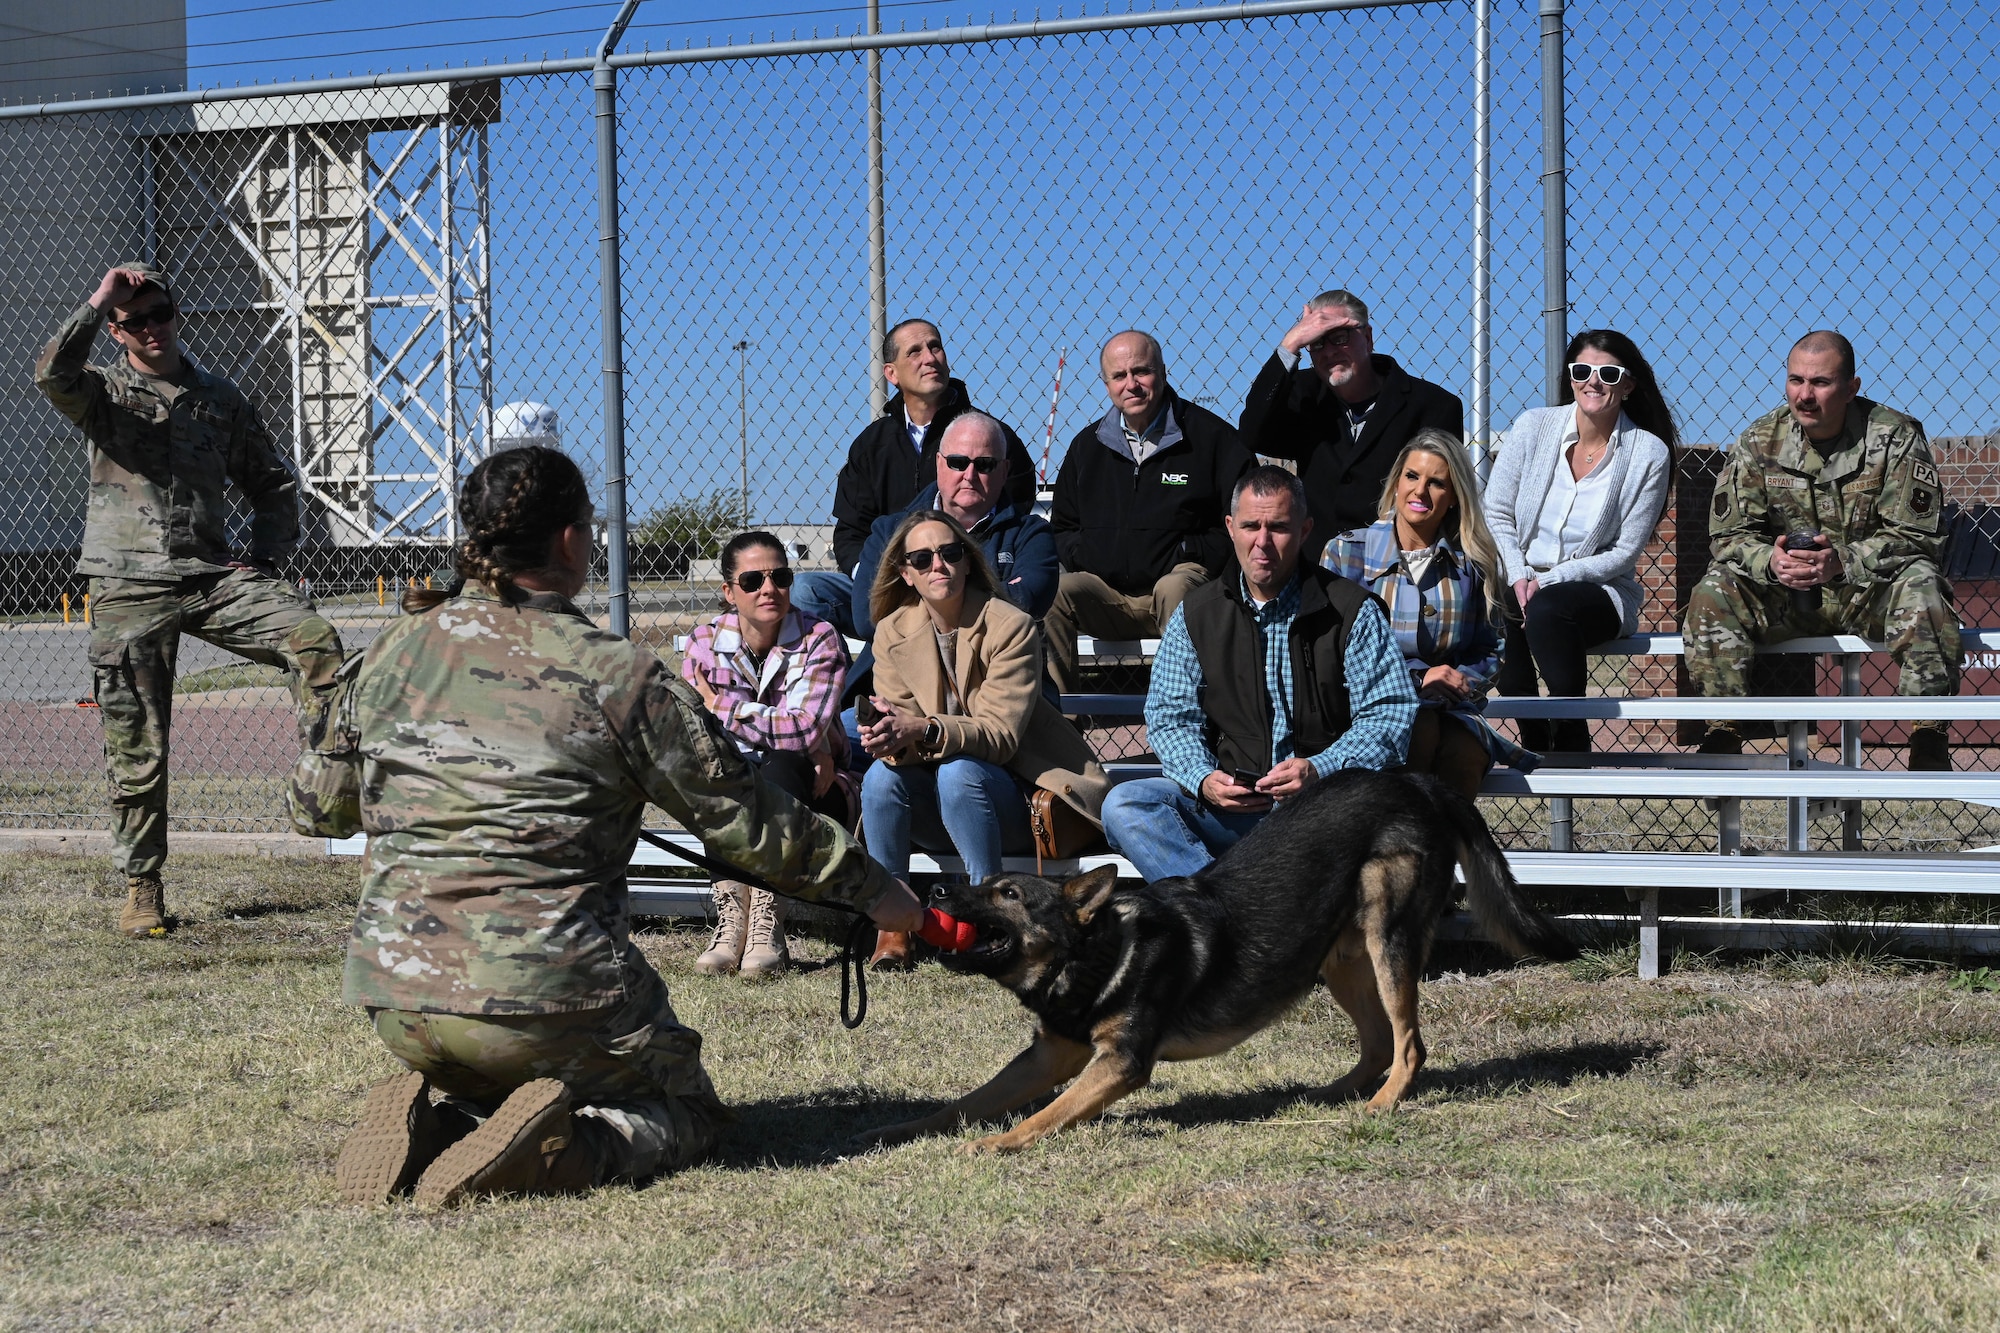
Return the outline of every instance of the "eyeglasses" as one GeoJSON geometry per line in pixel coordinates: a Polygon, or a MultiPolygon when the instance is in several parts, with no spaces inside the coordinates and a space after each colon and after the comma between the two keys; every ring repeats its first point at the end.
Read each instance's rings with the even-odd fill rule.
{"type": "Polygon", "coordinates": [[[966,557],[965,543],[954,541],[939,546],[933,549],[907,550],[902,561],[911,568],[920,573],[930,571],[934,557],[945,566],[958,566],[966,557]]]}
{"type": "Polygon", "coordinates": [[[1365,330],[1365,326],[1354,325],[1340,327],[1329,331],[1308,345],[1308,350],[1334,350],[1346,347],[1358,339],[1365,330]]]}
{"type": "Polygon", "coordinates": [[[163,325],[173,320],[178,312],[170,302],[164,302],[125,319],[108,318],[107,323],[130,334],[136,334],[150,325],[163,325]]]}
{"type": "Polygon", "coordinates": [[[1601,384],[1607,387],[1616,386],[1630,373],[1626,367],[1612,364],[1571,363],[1568,368],[1571,381],[1576,384],[1586,383],[1595,375],[1601,384]]]}
{"type": "Polygon", "coordinates": [[[998,466],[1001,460],[990,456],[945,455],[943,460],[948,468],[955,472],[963,472],[969,467],[981,477],[989,476],[998,466]]]}
{"type": "Polygon", "coordinates": [[[775,589],[782,591],[790,588],[794,581],[794,572],[788,567],[780,567],[769,571],[759,570],[745,571],[735,577],[735,586],[748,595],[760,591],[767,577],[775,589]]]}

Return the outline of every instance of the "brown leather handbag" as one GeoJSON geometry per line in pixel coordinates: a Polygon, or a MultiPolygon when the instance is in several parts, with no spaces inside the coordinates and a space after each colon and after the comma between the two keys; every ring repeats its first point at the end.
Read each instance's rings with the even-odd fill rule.
{"type": "Polygon", "coordinates": [[[1037,787],[1030,795],[1029,806],[1039,874],[1045,861],[1071,859],[1102,846],[1102,831],[1059,794],[1037,787]]]}

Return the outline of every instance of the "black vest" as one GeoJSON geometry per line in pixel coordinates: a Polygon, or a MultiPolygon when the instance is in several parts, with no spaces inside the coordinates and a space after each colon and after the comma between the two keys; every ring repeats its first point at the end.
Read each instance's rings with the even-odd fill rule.
{"type": "MultiPolygon", "coordinates": [[[[1200,707],[1206,716],[1206,738],[1222,772],[1244,769],[1260,774],[1271,768],[1273,707],[1265,685],[1264,660],[1254,609],[1244,598],[1240,571],[1234,567],[1188,594],[1183,603],[1184,621],[1205,681],[1200,707]]],[[[1361,586],[1316,565],[1301,568],[1300,609],[1291,626],[1289,647],[1294,691],[1292,706],[1294,756],[1306,758],[1325,750],[1351,727],[1351,711],[1344,666],[1349,631],[1363,604],[1380,600],[1361,586]]]]}

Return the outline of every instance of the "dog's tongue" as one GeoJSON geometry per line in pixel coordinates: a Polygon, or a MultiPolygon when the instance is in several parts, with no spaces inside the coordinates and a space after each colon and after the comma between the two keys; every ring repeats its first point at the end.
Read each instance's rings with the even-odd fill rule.
{"type": "Polygon", "coordinates": [[[926,908],[918,933],[921,938],[938,948],[950,952],[960,952],[972,948],[977,939],[977,929],[969,923],[962,922],[934,908],[926,908]]]}

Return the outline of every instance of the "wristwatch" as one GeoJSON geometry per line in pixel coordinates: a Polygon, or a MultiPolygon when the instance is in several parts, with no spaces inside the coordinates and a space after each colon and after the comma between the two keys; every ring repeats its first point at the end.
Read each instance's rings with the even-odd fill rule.
{"type": "Polygon", "coordinates": [[[922,740],[922,747],[926,750],[936,750],[942,742],[943,735],[941,723],[935,717],[927,718],[927,723],[922,740]]]}

